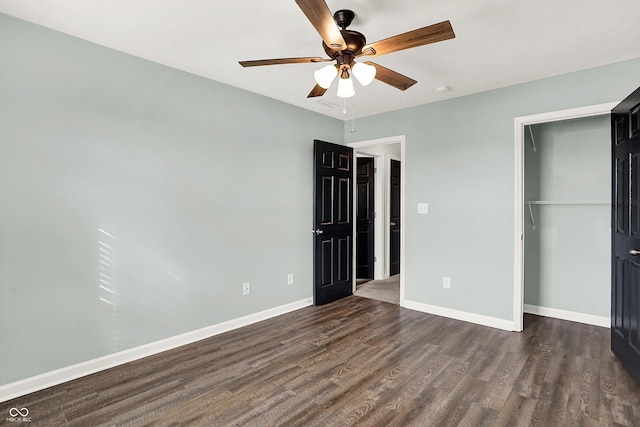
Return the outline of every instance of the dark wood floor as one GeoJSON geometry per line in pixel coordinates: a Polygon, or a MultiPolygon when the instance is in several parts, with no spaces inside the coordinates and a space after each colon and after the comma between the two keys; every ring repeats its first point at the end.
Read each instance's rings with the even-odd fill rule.
{"type": "Polygon", "coordinates": [[[508,332],[416,312],[392,304],[354,296],[326,306],[310,307],[285,315],[0,404],[2,416],[12,407],[28,407],[33,426],[83,426],[106,425],[149,426],[320,426],[362,425],[367,426],[531,426],[640,426],[640,389],[609,351],[609,329],[526,315],[524,333],[508,332]]]}

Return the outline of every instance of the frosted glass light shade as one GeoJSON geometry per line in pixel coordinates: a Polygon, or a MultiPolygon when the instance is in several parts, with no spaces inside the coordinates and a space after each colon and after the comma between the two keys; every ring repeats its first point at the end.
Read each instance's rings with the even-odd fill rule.
{"type": "Polygon", "coordinates": [[[321,87],[325,89],[329,88],[331,84],[339,72],[334,64],[331,64],[315,71],[314,74],[314,78],[317,84],[321,87]]]}
{"type": "Polygon", "coordinates": [[[352,71],[355,77],[357,78],[361,85],[366,86],[370,84],[374,79],[376,75],[376,68],[368,64],[358,62],[352,67],[352,71]]]}
{"type": "Polygon", "coordinates": [[[352,79],[349,77],[345,78],[340,78],[339,81],[337,93],[337,96],[341,98],[348,98],[354,96],[355,92],[352,79]]]}

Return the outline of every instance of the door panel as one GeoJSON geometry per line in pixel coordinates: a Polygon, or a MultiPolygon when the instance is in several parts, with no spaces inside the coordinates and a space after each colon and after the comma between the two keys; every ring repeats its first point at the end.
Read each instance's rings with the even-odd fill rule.
{"type": "Polygon", "coordinates": [[[639,127],[640,101],[640,88],[639,88],[611,111],[612,148],[612,173],[613,177],[612,196],[613,200],[612,207],[612,274],[611,305],[611,350],[635,379],[640,382],[640,133],[639,127]]]}
{"type": "Polygon", "coordinates": [[[375,195],[374,188],[374,158],[370,157],[359,157],[357,161],[356,177],[357,183],[356,230],[356,277],[360,279],[374,279],[374,217],[375,213],[374,200],[375,195]]]}
{"type": "Polygon", "coordinates": [[[640,192],[640,153],[629,154],[630,160],[630,165],[629,172],[631,176],[630,198],[631,208],[628,210],[630,219],[630,234],[633,236],[640,236],[640,206],[639,202],[640,192]]]}
{"type": "Polygon", "coordinates": [[[345,224],[350,223],[350,219],[352,215],[350,204],[351,200],[351,189],[350,185],[351,179],[350,177],[348,178],[340,178],[338,188],[338,213],[337,224],[345,224]]]}
{"type": "Polygon", "coordinates": [[[322,202],[320,205],[320,223],[323,225],[328,225],[333,223],[333,208],[332,197],[333,187],[334,177],[330,176],[325,176],[321,177],[322,181],[321,188],[322,193],[321,198],[322,202]]]}
{"type": "Polygon", "coordinates": [[[623,314],[624,308],[623,304],[624,300],[623,289],[622,283],[626,280],[627,263],[624,259],[616,258],[616,275],[614,279],[614,292],[612,295],[612,333],[617,334],[620,338],[624,339],[624,333],[623,314]]]}
{"type": "MultiPolygon", "coordinates": [[[[628,305],[626,308],[630,314],[624,318],[628,320],[629,344],[635,355],[640,355],[640,317],[638,314],[638,308],[640,308],[640,286],[637,285],[640,281],[640,266],[634,263],[633,268],[632,285],[627,288],[628,295],[625,295],[624,302],[628,301],[628,305]]],[[[640,362],[640,358],[636,359],[636,363],[640,362]]]]}
{"type": "Polygon", "coordinates": [[[620,159],[616,159],[615,170],[615,181],[617,184],[614,188],[614,201],[616,216],[616,220],[615,229],[617,233],[626,234],[628,230],[628,216],[629,212],[628,207],[628,200],[626,196],[628,193],[628,168],[624,157],[620,159]]]}
{"type": "Polygon", "coordinates": [[[333,268],[333,240],[329,238],[329,239],[320,236],[318,239],[319,240],[318,244],[321,248],[319,256],[321,257],[318,264],[321,269],[320,274],[320,278],[318,286],[323,287],[328,286],[332,284],[333,268]]]}
{"type": "Polygon", "coordinates": [[[390,275],[395,275],[400,273],[400,232],[401,228],[400,217],[401,171],[401,161],[391,160],[390,167],[391,182],[390,183],[390,269],[390,275]]]}
{"type": "Polygon", "coordinates": [[[337,281],[341,283],[349,281],[349,286],[351,286],[351,271],[350,267],[351,263],[351,252],[350,237],[345,237],[343,238],[337,238],[338,249],[337,261],[338,259],[337,272],[337,281]]]}
{"type": "Polygon", "coordinates": [[[351,181],[353,153],[351,148],[316,140],[314,146],[314,305],[324,304],[352,294],[352,214],[351,203],[353,192],[351,181]]]}
{"type": "Polygon", "coordinates": [[[630,130],[630,137],[634,137],[640,135],[640,105],[637,105],[631,109],[629,116],[630,126],[629,124],[630,130]]]}

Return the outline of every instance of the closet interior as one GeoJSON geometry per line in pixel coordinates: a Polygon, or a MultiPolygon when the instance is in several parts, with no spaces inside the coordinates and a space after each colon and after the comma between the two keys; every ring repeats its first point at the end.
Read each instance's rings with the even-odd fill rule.
{"type": "Polygon", "coordinates": [[[608,318],[610,310],[611,186],[610,143],[610,115],[597,116],[529,125],[525,127],[524,178],[524,312],[535,313],[547,308],[608,318]]]}

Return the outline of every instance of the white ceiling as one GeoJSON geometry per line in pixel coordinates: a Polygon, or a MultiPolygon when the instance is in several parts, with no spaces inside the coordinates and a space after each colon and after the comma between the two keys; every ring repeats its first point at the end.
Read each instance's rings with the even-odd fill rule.
{"type": "Polygon", "coordinates": [[[449,19],[456,35],[455,39],[393,53],[374,59],[381,65],[416,79],[419,83],[403,92],[376,80],[367,88],[355,83],[356,96],[347,100],[348,114],[343,114],[343,100],[336,96],[336,81],[322,98],[305,98],[314,85],[313,72],[324,64],[296,64],[243,68],[237,61],[286,57],[325,56],[319,35],[293,0],[0,0],[0,12],[10,15],[124,52],[337,118],[345,120],[384,112],[437,101],[640,57],[640,0],[401,0],[326,0],[330,10],[352,9],[357,15],[350,28],[365,34],[368,43],[449,19]],[[437,86],[447,86],[451,90],[444,94],[434,93],[437,86]]]}

